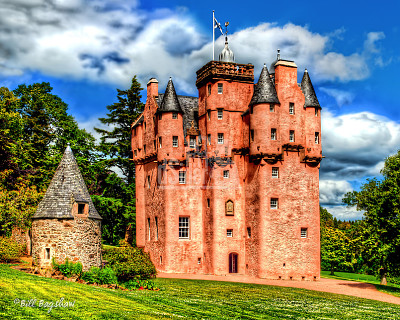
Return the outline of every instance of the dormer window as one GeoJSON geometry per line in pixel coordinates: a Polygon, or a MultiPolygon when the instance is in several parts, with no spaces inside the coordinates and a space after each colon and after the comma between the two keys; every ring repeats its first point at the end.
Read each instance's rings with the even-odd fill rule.
{"type": "Polygon", "coordinates": [[[172,115],[172,119],[177,119],[178,117],[178,113],[177,112],[173,112],[172,115]]]}

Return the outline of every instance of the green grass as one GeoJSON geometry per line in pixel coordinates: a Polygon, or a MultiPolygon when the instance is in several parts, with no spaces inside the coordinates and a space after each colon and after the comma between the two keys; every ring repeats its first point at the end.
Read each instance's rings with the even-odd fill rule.
{"type": "Polygon", "coordinates": [[[374,276],[370,275],[341,272],[335,272],[335,275],[330,275],[330,271],[321,271],[321,277],[328,278],[343,280],[348,280],[361,282],[368,283],[375,285],[378,290],[395,296],[400,297],[400,285],[388,282],[388,285],[381,285],[379,280],[374,276]]]}
{"type": "Polygon", "coordinates": [[[163,289],[159,291],[129,291],[113,290],[53,279],[39,277],[21,272],[0,264],[0,319],[183,319],[346,319],[400,319],[400,306],[371,300],[300,289],[259,285],[224,282],[166,279],[155,279],[156,284],[163,289]],[[35,307],[25,307],[14,303],[15,299],[26,300],[35,299],[50,302],[58,301],[61,297],[66,301],[75,301],[75,306],[67,308],[55,308],[48,313],[47,309],[35,307]]]}

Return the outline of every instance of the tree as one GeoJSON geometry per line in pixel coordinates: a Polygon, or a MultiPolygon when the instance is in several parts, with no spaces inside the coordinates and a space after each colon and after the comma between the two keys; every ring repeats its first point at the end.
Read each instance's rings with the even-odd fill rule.
{"type": "Polygon", "coordinates": [[[365,230],[365,254],[370,264],[374,266],[376,273],[380,275],[381,279],[381,284],[386,284],[388,275],[397,277],[400,273],[400,165],[400,150],[396,155],[388,157],[385,161],[384,167],[381,172],[384,177],[380,180],[375,178],[367,181],[361,188],[360,192],[354,191],[346,194],[343,200],[343,202],[350,206],[356,206],[358,210],[364,210],[365,230]]]}
{"type": "MultiPolygon", "coordinates": [[[[105,118],[98,119],[103,123],[112,128],[108,130],[96,128],[94,129],[102,135],[101,140],[100,149],[105,156],[108,167],[117,167],[122,173],[122,179],[115,176],[107,180],[108,187],[104,191],[102,196],[111,198],[100,201],[100,199],[95,199],[101,208],[105,208],[102,203],[112,204],[113,218],[120,221],[124,226],[127,233],[131,229],[135,222],[135,186],[134,182],[135,168],[131,160],[132,156],[131,147],[131,125],[137,118],[143,110],[144,105],[141,101],[141,87],[135,76],[132,79],[131,87],[127,90],[121,90],[117,89],[117,102],[106,107],[110,111],[105,118]],[[122,208],[119,204],[120,199],[124,205],[122,208]]],[[[103,215],[109,216],[108,212],[103,211],[103,215]]],[[[115,240],[113,233],[109,238],[115,240]]]]}

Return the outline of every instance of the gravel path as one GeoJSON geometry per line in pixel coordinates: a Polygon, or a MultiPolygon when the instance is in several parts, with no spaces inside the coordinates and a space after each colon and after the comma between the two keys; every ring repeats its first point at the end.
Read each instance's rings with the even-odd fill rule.
{"type": "Polygon", "coordinates": [[[238,275],[221,276],[211,275],[180,274],[164,273],[158,273],[157,277],[162,278],[190,279],[197,280],[203,280],[222,281],[235,282],[250,283],[268,285],[299,288],[305,289],[346,295],[375,300],[396,304],[400,304],[400,298],[378,291],[375,286],[371,284],[352,281],[331,279],[322,278],[318,281],[300,281],[278,280],[270,280],[238,275]]]}

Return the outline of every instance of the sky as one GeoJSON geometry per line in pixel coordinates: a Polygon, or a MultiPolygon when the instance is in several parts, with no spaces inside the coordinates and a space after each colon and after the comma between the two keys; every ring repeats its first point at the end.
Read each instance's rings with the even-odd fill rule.
{"type": "MultiPolygon", "coordinates": [[[[276,49],[281,49],[281,58],[296,61],[300,83],[304,68],[308,70],[322,108],[322,138],[323,158],[320,171],[320,204],[338,218],[348,220],[360,219],[363,213],[341,205],[341,199],[345,193],[359,188],[368,178],[379,177],[385,158],[396,153],[400,146],[400,101],[399,97],[400,53],[400,25],[398,17],[400,2],[396,0],[379,2],[367,0],[362,2],[337,0],[333,1],[248,1],[129,0],[0,0],[0,85],[14,90],[21,83],[50,82],[54,92],[69,105],[69,113],[73,115],[81,127],[93,133],[93,127],[102,127],[97,118],[106,116],[106,106],[116,102],[116,89],[128,89],[132,78],[135,74],[144,88],[150,77],[158,78],[160,91],[164,90],[170,76],[179,94],[196,96],[195,71],[212,59],[212,10],[219,23],[230,22],[228,29],[229,43],[238,63],[253,63],[256,81],[264,63],[268,66],[276,59],[276,49]]],[[[216,57],[223,48],[223,38],[216,32],[216,57]]]]}

